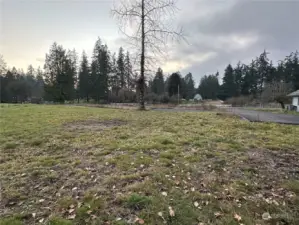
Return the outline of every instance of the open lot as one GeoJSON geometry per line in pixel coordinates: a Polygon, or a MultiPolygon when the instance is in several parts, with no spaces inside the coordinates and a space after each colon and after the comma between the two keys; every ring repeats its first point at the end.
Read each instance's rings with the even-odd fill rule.
{"type": "Polygon", "coordinates": [[[1,129],[0,141],[1,151],[0,165],[1,193],[0,224],[46,224],[57,225],[80,224],[203,224],[247,224],[299,224],[299,126],[264,123],[251,123],[229,114],[213,112],[167,112],[151,111],[141,112],[132,110],[106,109],[76,106],[0,105],[1,129]]]}

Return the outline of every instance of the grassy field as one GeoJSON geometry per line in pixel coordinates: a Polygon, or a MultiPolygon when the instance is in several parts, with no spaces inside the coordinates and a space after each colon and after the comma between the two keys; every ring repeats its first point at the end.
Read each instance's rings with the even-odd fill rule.
{"type": "Polygon", "coordinates": [[[299,224],[299,126],[292,126],[267,123],[251,123],[227,114],[214,112],[188,113],[179,113],[91,108],[74,106],[0,105],[1,130],[0,141],[1,154],[0,163],[1,191],[0,225],[37,224],[59,225],[80,224],[148,224],[197,225],[210,224],[235,225],[294,224],[299,224]]]}

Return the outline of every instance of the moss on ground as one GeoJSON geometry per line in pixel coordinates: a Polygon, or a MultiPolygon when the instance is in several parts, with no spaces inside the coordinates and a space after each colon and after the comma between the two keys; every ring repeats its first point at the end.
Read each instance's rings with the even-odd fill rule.
{"type": "Polygon", "coordinates": [[[146,224],[231,224],[299,224],[299,172],[299,126],[282,125],[269,123],[252,123],[214,112],[189,113],[161,112],[106,109],[70,106],[22,105],[10,105],[6,107],[0,107],[0,146],[1,150],[0,163],[1,188],[3,209],[0,213],[0,224],[48,224],[56,225],[79,224],[123,224],[138,223],[143,220],[146,224]],[[265,213],[269,213],[272,217],[265,221],[265,213]]]}

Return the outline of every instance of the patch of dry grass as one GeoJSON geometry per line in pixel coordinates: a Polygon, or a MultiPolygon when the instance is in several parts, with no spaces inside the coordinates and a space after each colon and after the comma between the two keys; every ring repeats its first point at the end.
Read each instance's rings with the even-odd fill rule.
{"type": "Polygon", "coordinates": [[[0,144],[1,150],[0,167],[2,202],[0,224],[53,224],[57,225],[80,224],[123,224],[138,223],[140,217],[147,224],[257,224],[298,224],[299,212],[298,182],[299,176],[299,127],[267,123],[252,123],[221,113],[212,112],[190,113],[161,112],[124,110],[63,106],[12,105],[0,108],[1,127],[0,144]],[[271,219],[265,221],[262,217],[264,213],[270,213],[271,219]],[[175,215],[170,215],[169,206],[174,211],[175,215]]]}

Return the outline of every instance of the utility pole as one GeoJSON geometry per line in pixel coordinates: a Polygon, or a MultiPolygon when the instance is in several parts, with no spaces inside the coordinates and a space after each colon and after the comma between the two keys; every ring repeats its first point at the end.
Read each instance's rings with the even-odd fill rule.
{"type": "Polygon", "coordinates": [[[178,84],[178,103],[179,105],[179,100],[180,96],[179,98],[180,94],[180,89],[178,84]]]}

